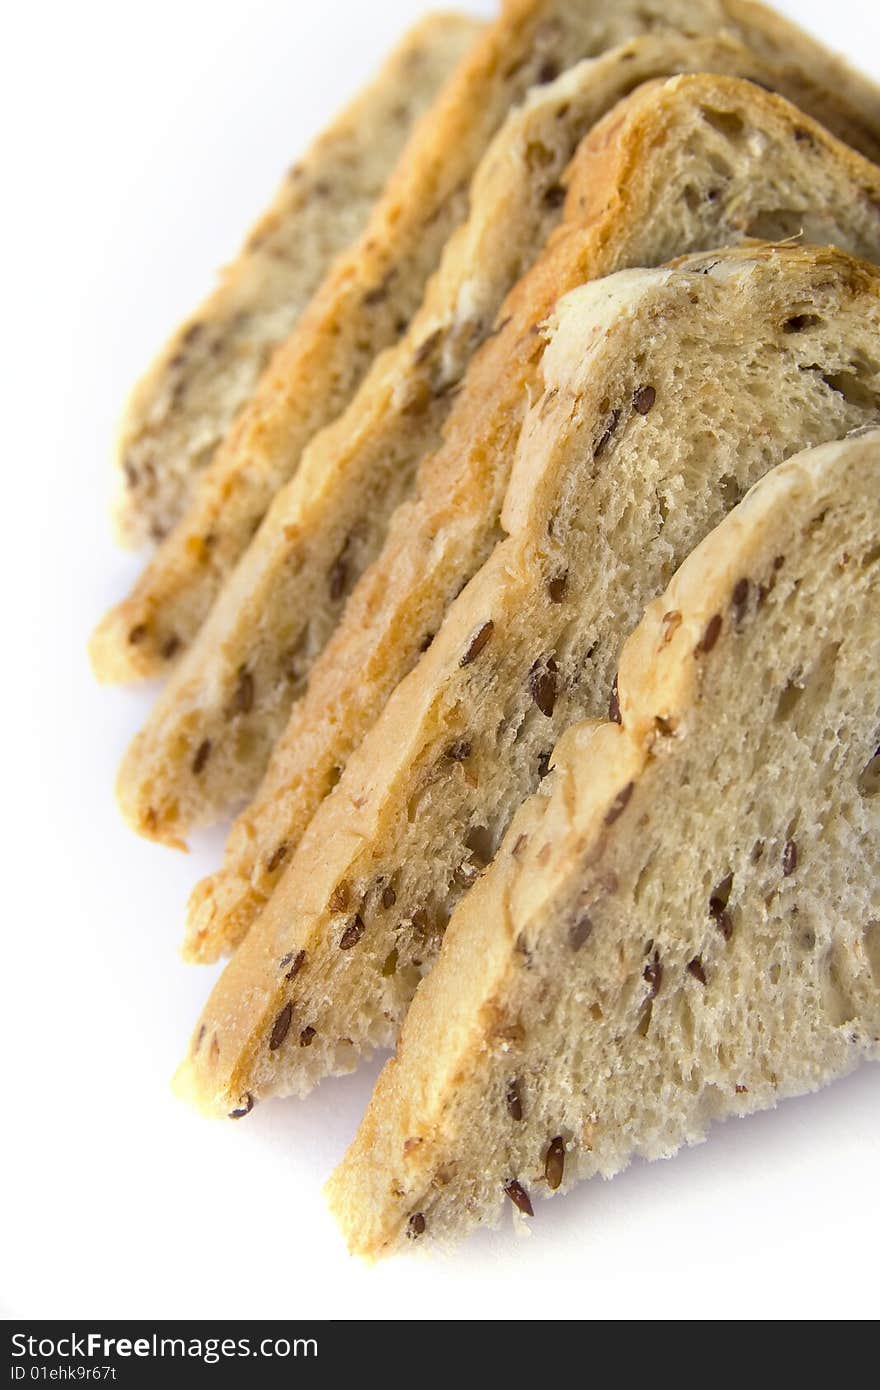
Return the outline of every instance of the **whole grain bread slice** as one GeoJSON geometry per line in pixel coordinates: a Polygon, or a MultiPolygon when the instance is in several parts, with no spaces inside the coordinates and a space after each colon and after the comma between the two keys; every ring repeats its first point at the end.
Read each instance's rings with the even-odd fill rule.
{"type": "Polygon", "coordinates": [[[809,451],[774,469],[692,554],[649,609],[621,654],[620,723],[579,725],[566,732],[553,757],[554,771],[516,817],[489,872],[452,917],[436,968],[417,990],[394,1060],[387,1063],[353,1144],[328,1186],[330,1199],[352,1250],[368,1256],[461,1237],[479,1223],[497,1224],[504,1207],[531,1217],[537,1202],[597,1173],[610,1177],[637,1155],[656,1159],[703,1138],[711,1121],[773,1107],[780,1098],[818,1089],[868,1059],[880,1060],[880,573],[880,429],[809,451]]]}
{"type": "MultiPolygon", "coordinates": [[[[534,331],[563,291],[622,267],[660,263],[677,253],[740,240],[749,233],[784,235],[805,229],[816,242],[833,241],[870,259],[880,260],[880,172],[783,101],[744,83],[720,77],[692,76],[636,91],[582,145],[572,166],[563,226],[501,311],[500,332],[476,355],[449,417],[443,446],[422,468],[416,497],[395,515],[382,556],[361,581],[274,750],[262,788],[232,828],[222,870],[198,886],[191,900],[186,949],[194,959],[211,960],[237,944],[272,891],[311,817],[401,678],[417,662],[426,638],[436,631],[451,600],[486,557],[499,535],[499,512],[527,400],[541,393],[540,342],[534,331]]],[[[180,778],[162,783],[145,774],[137,757],[139,814],[160,803],[157,786],[171,799],[182,798],[180,778]]],[[[192,760],[202,739],[218,736],[199,722],[193,702],[189,749],[192,760]]],[[[180,737],[183,724],[168,725],[180,737]]]]}
{"type": "MultiPolygon", "coordinates": [[[[624,271],[575,291],[560,303],[543,363],[544,387],[525,423],[502,519],[510,534],[452,605],[428,653],[398,688],[309,827],[272,897],[216,985],[196,1029],[180,1081],[204,1108],[229,1114],[274,1093],[305,1093],[320,1077],[349,1070],[371,1049],[392,1044],[420,977],[431,965],[454,906],[491,860],[515,812],[547,772],[556,740],[569,724],[618,709],[613,680],[624,638],[688,553],[763,474],[797,450],[880,420],[880,270],[831,248],[752,245],[693,257],[661,270],[624,271]]],[[[713,622],[701,639],[707,655],[720,633],[713,622]]]]}
{"type": "Polygon", "coordinates": [[[92,661],[101,679],[126,680],[164,673],[194,638],[222,584],[249,545],[276,492],[298,469],[302,452],[312,435],[344,411],[378,352],[396,340],[418,306],[447,238],[466,216],[468,184],[483,153],[509,111],[534,84],[553,79],[564,68],[641,34],[666,28],[694,38],[726,32],[750,46],[762,59],[798,68],[824,91],[823,115],[843,137],[875,154],[880,133],[880,93],[798,29],[752,0],[620,0],[610,8],[603,0],[507,0],[500,18],[484,32],[419,125],[357,244],[340,258],[293,333],[267,369],[251,401],[200,481],[193,506],[161,547],[129,598],[104,619],[92,641],[92,661]]]}
{"type": "Polygon", "coordinates": [[[120,541],[135,548],[165,537],[191,504],[196,479],[210,461],[228,428],[253,391],[272,350],[285,339],[337,255],[358,237],[411,131],[482,26],[475,19],[446,12],[427,16],[404,37],[369,86],[357,95],[290,170],[270,207],[252,228],[239,255],[224,271],[219,285],[177,331],[134,388],[121,423],[118,445],[119,475],[115,515],[120,541]]]}

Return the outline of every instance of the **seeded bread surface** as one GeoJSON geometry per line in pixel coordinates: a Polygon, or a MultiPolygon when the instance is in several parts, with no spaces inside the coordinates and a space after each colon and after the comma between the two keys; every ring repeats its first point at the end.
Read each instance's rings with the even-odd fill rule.
{"type": "Polygon", "coordinates": [[[192,507],[162,545],[129,598],[106,616],[93,637],[91,651],[96,674],[106,680],[132,680],[164,673],[191,643],[222,586],[253,538],[276,492],[297,470],[307,440],[346,408],[378,352],[397,340],[416,310],[446,241],[466,215],[468,185],[477,164],[510,109],[536,83],[550,80],[571,63],[600,53],[644,32],[666,28],[694,37],[729,32],[766,60],[798,67],[827,92],[840,92],[840,134],[876,153],[880,123],[880,96],[874,87],[785,20],[750,0],[620,0],[611,8],[602,0],[508,0],[498,21],[485,30],[418,127],[357,244],[337,262],[285,345],[279,349],[211,466],[202,473],[192,507]]]}
{"type": "MultiPolygon", "coordinates": [[[[720,77],[690,76],[637,91],[607,117],[581,146],[568,175],[570,189],[561,226],[532,270],[499,310],[497,335],[475,356],[447,418],[444,445],[422,465],[416,496],[394,516],[382,556],[360,582],[273,751],[263,786],[232,827],[222,871],[198,886],[191,901],[187,935],[190,956],[207,961],[237,945],[281,878],[311,817],[398,683],[417,662],[426,640],[438,629],[448,605],[498,540],[500,508],[525,408],[541,391],[539,324],[563,291],[624,266],[657,264],[679,252],[739,241],[749,234],[784,236],[802,231],[817,242],[831,241],[871,259],[880,259],[880,173],[792,107],[755,87],[720,77]]],[[[216,747],[221,776],[229,733],[220,723],[206,725],[199,717],[200,683],[174,720],[155,726],[154,740],[137,752],[135,808],[188,804],[191,760],[184,778],[174,770],[172,737],[188,740],[190,760],[205,737],[216,747]]],[[[617,72],[643,72],[644,52],[680,42],[656,36],[629,44],[614,61],[617,72]]],[[[742,49],[713,40],[692,43],[694,61],[749,65],[742,49]]],[[[582,89],[573,70],[559,90],[572,112],[582,89]]],[[[212,775],[210,762],[197,777],[212,775]]]]}
{"type": "Polygon", "coordinates": [[[623,639],[687,554],[768,469],[802,447],[880,420],[880,369],[875,350],[880,322],[880,271],[831,248],[752,246],[692,257],[662,270],[625,271],[574,291],[557,308],[542,365],[544,389],[527,416],[502,518],[509,535],[457,599],[419,665],[400,685],[316,816],[262,914],[217,983],[197,1027],[179,1083],[206,1109],[225,1114],[273,1094],[304,1093],[323,1075],[348,1071],[375,1048],[392,1044],[420,977],[430,967],[451,912],[493,856],[514,814],[547,772],[557,738],[568,725],[615,709],[614,679],[623,639]]]}
{"type": "Polygon", "coordinates": [[[370,85],[349,104],[290,171],[268,210],[250,231],[236,260],[224,270],[220,283],[175,334],[134,389],[121,424],[118,450],[119,482],[115,513],[120,541],[134,548],[161,541],[171,530],[192,501],[195,482],[254,389],[272,350],[286,338],[336,256],[359,235],[417,119],[431,102],[481,27],[476,21],[452,13],[430,15],[407,34],[370,85]]]}
{"type": "Polygon", "coordinates": [[[553,755],[554,772],[518,814],[488,874],[452,917],[436,968],[417,990],[395,1057],[382,1072],[354,1143],[327,1187],[350,1249],[367,1256],[458,1239],[479,1223],[497,1224],[505,1209],[540,1226],[539,1201],[597,1173],[610,1177],[637,1155],[655,1160],[702,1139],[715,1120],[771,1107],[784,1097],[814,1090],[880,1054],[880,544],[876,503],[880,481],[880,429],[810,451],[773,470],[695,551],[646,614],[622,654],[619,682],[620,723],[574,726],[553,755]]]}

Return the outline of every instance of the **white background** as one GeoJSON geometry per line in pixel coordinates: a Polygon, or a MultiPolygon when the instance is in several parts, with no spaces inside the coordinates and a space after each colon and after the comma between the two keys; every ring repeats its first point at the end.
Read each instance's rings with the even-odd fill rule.
{"type": "MultiPolygon", "coordinates": [[[[705,1146],[539,1207],[529,1241],[507,1230],[474,1238],[454,1261],[397,1260],[369,1271],[348,1257],[323,1204],[320,1186],[352,1135],[377,1068],[324,1087],[308,1101],[263,1105],[243,1124],[212,1124],[188,1113],[167,1086],[211,977],[179,962],[176,950],[188,887],[217,861],[220,836],[204,838],[188,857],[140,842],[122,827],[111,796],[116,762],[148,705],[145,694],[94,688],[84,654],[90,626],[136,575],[136,562],[114,550],[106,520],[111,436],[123,394],[169,330],[201,296],[290,161],[370,71],[404,26],[428,7],[417,0],[247,0],[150,0],[150,4],[79,2],[16,6],[4,24],[2,268],[2,526],[3,948],[0,1001],[4,1078],[0,1156],[0,1309],[9,1316],[536,1318],[827,1318],[876,1315],[880,1072],[870,1068],[823,1094],[718,1130],[705,1146]]],[[[781,7],[880,76],[880,15],[866,0],[790,0],[781,7]]]]}

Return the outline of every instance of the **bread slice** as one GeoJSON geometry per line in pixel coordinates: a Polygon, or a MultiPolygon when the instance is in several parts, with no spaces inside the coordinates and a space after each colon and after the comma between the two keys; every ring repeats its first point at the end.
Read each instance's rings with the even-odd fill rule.
{"type": "Polygon", "coordinates": [[[610,1177],[637,1155],[656,1159],[703,1138],[711,1121],[771,1107],[782,1097],[814,1090],[880,1054],[880,541],[876,502],[880,485],[880,430],[809,451],[773,470],[694,552],[646,614],[621,655],[619,724],[583,724],[567,731],[554,755],[554,772],[518,814],[490,870],[452,918],[436,968],[418,989],[394,1059],[385,1066],[355,1140],[329,1184],[329,1198],[352,1250],[367,1256],[460,1237],[479,1223],[496,1224],[505,1206],[531,1216],[536,1202],[597,1173],[610,1177]]]}
{"type": "Polygon", "coordinates": [[[470,17],[447,13],[428,15],[405,36],[374,79],[319,136],[287,176],[269,209],[252,228],[238,257],[224,272],[220,283],[174,335],[133,391],[121,425],[118,447],[119,485],[115,511],[119,540],[133,548],[163,539],[192,502],[195,479],[210,461],[232,421],[251,394],[273,348],[287,336],[336,256],[359,235],[413,127],[482,26],[470,17]]]}
{"type": "MultiPolygon", "coordinates": [[[[312,669],[310,681],[274,751],[262,788],[232,828],[222,871],[198,886],[191,902],[186,944],[192,958],[211,960],[237,944],[277,882],[312,815],[399,681],[418,659],[425,639],[438,629],[447,605],[489,552],[498,536],[500,508],[526,403],[541,392],[540,343],[534,331],[562,291],[628,265],[651,265],[687,250],[738,241],[751,232],[785,234],[804,228],[817,242],[834,241],[871,259],[880,260],[880,173],[781,100],[744,83],[716,77],[691,76],[638,91],[606,119],[581,147],[572,166],[565,222],[535,267],[501,310],[502,328],[474,360],[448,420],[444,445],[422,468],[417,497],[395,516],[383,554],[352,595],[336,634],[312,669]]],[[[137,803],[150,808],[158,784],[143,773],[137,803]]],[[[214,736],[193,718],[191,758],[201,738],[214,736]]],[[[171,795],[181,797],[179,777],[171,795]]]]}
{"type": "Polygon", "coordinates": [[[226,577],[248,545],[276,492],[298,469],[303,448],[314,433],[341,414],[379,351],[397,339],[417,308],[446,240],[466,216],[468,183],[482,155],[510,109],[532,85],[554,78],[563,68],[651,30],[672,29],[691,37],[729,32],[766,60],[799,68],[818,85],[841,96],[823,101],[844,137],[876,153],[880,121],[880,95],[872,85],[851,72],[794,27],[750,0],[622,0],[610,7],[602,0],[508,0],[500,19],[486,30],[419,126],[357,245],[339,260],[289,340],[269,366],[251,402],[202,479],[192,508],[160,549],[128,600],[107,616],[93,639],[92,660],[101,679],[124,680],[159,674],[190,644],[226,577]]]}
{"type": "Polygon", "coordinates": [[[547,771],[555,741],[568,725],[616,707],[613,685],[623,639],[690,550],[766,471],[802,447],[880,420],[880,271],[831,248],[752,246],[684,259],[678,267],[624,272],[581,288],[562,301],[543,363],[544,391],[529,412],[505,505],[504,524],[511,533],[451,607],[430,649],[400,686],[306,831],[297,853],[262,913],[215,986],[195,1033],[181,1083],[207,1108],[227,1113],[272,1094],[305,1093],[321,1076],[353,1069],[361,1055],[392,1043],[420,976],[430,967],[453,908],[492,857],[515,812],[547,771]]]}

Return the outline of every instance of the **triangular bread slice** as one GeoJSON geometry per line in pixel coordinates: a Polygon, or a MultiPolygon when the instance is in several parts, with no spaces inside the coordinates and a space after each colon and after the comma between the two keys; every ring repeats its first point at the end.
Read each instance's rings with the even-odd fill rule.
{"type": "Polygon", "coordinates": [[[271,1094],[306,1091],[324,1075],[350,1070],[362,1055],[393,1042],[417,983],[434,959],[452,909],[492,857],[515,812],[546,773],[555,742],[566,726],[609,709],[620,650],[647,602],[665,587],[680,562],[769,468],[805,446],[880,420],[880,271],[831,248],[752,246],[689,258],[671,268],[622,272],[575,291],[561,302],[543,364],[544,389],[527,418],[505,506],[504,522],[511,533],[453,604],[432,646],[396,691],[306,832],[293,861],[249,934],[218,981],[196,1029],[182,1081],[204,1107],[229,1113],[271,1094]]]}
{"type": "MultiPolygon", "coordinates": [[[[805,231],[816,242],[835,242],[872,260],[880,260],[880,173],[790,106],[751,85],[721,77],[693,76],[639,90],[608,116],[582,144],[571,167],[564,223],[535,266],[502,307],[499,333],[476,356],[450,414],[443,446],[422,468],[416,497],[394,516],[384,552],[354,592],[335,635],[312,669],[309,683],[274,751],[262,788],[232,827],[223,870],[197,887],[191,903],[186,943],[192,957],[209,960],[237,945],[279,879],[311,817],[397,684],[418,659],[426,639],[437,630],[450,601],[489,553],[499,534],[498,516],[526,402],[541,392],[540,341],[534,330],[562,292],[625,266],[658,264],[679,253],[739,241],[746,235],[805,231]]],[[[149,809],[154,785],[142,771],[136,803],[149,809]]],[[[210,733],[192,716],[190,755],[210,733]]],[[[172,783],[174,797],[181,797],[179,774],[172,783]]]]}
{"type": "Polygon", "coordinates": [[[342,413],[378,352],[396,340],[417,308],[446,241],[467,214],[469,182],[494,133],[531,86],[554,78],[565,68],[651,30],[673,30],[688,37],[727,34],[749,45],[761,59],[801,70],[815,85],[804,97],[820,96],[815,112],[850,142],[876,155],[880,130],[880,92],[792,25],[751,0],[619,0],[611,7],[601,0],[508,0],[500,18],[479,38],[418,127],[357,244],[339,259],[288,341],[266,371],[250,405],[202,478],[193,507],[163,544],[130,597],[103,622],[92,642],[96,672],[104,679],[131,679],[163,673],[191,642],[222,584],[247,546],[279,487],[297,471],[303,448],[314,433],[342,413]]]}
{"type": "Polygon", "coordinates": [[[224,269],[220,283],[179,329],[134,388],[121,423],[118,445],[119,483],[114,515],[121,543],[135,547],[162,540],[192,502],[194,484],[254,388],[271,351],[286,338],[336,256],[358,237],[413,128],[482,26],[470,17],[446,13],[429,15],[408,32],[374,78],[320,134],[288,174],[269,208],[252,228],[238,257],[224,269]]]}
{"type": "Polygon", "coordinates": [[[637,1155],[656,1159],[703,1138],[711,1121],[771,1107],[781,1098],[816,1089],[880,1053],[880,529],[880,430],[808,451],[773,470],[690,556],[624,647],[619,678],[620,722],[570,728],[555,751],[553,773],[517,815],[492,867],[452,918],[437,965],[418,990],[394,1059],[386,1065],[352,1147],[329,1183],[330,1199],[352,1250],[368,1256],[459,1237],[509,1206],[531,1215],[538,1201],[597,1173],[610,1177],[637,1155]]]}

